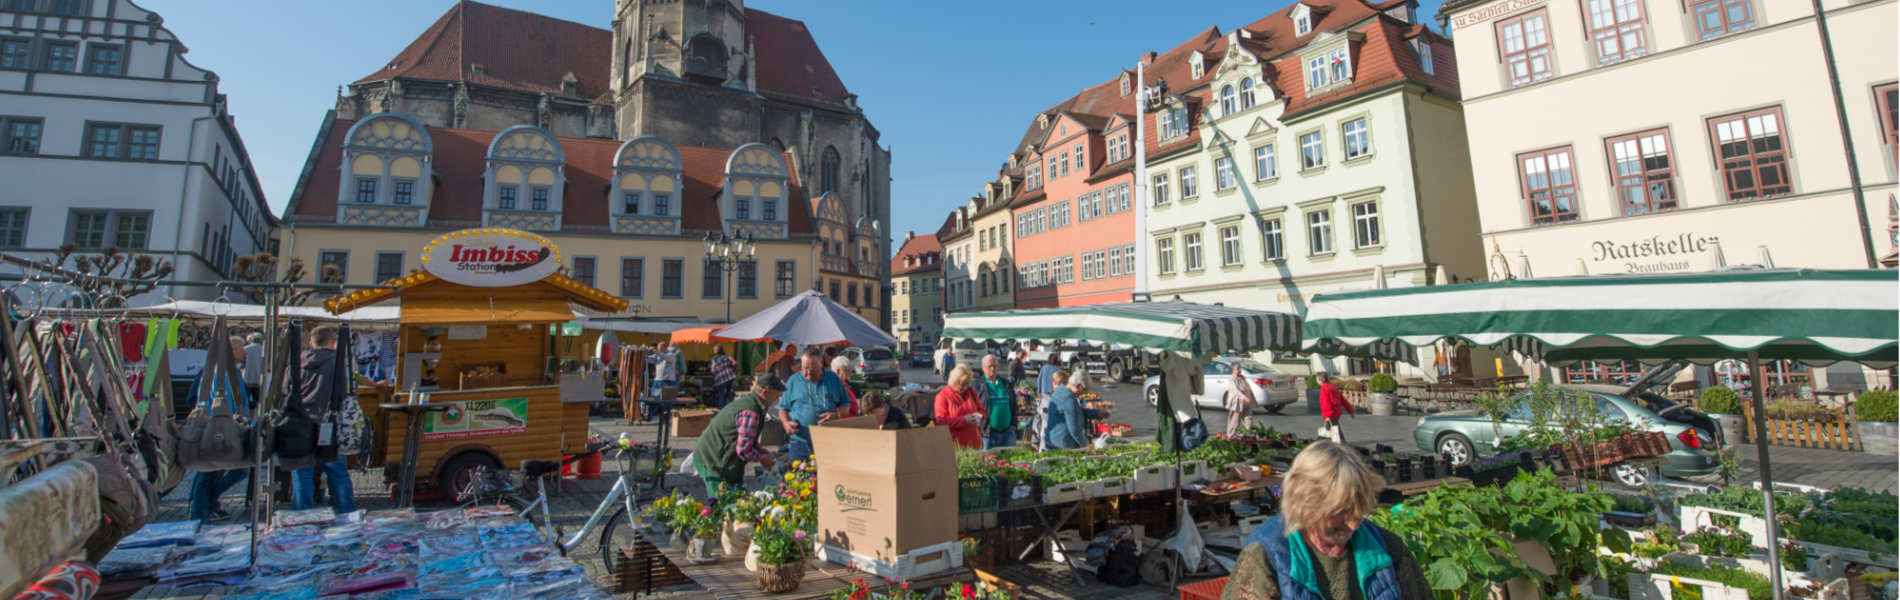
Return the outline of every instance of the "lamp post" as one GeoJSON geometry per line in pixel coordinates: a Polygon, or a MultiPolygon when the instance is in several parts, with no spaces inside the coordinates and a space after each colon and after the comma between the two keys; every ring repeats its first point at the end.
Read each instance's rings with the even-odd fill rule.
{"type": "Polygon", "coordinates": [[[723,277],[729,277],[733,283],[729,284],[726,296],[726,323],[732,323],[731,310],[733,298],[736,294],[736,271],[741,267],[740,262],[753,260],[756,250],[752,235],[731,236],[722,232],[717,234],[709,232],[704,239],[707,248],[706,255],[708,259],[717,261],[723,277]]]}

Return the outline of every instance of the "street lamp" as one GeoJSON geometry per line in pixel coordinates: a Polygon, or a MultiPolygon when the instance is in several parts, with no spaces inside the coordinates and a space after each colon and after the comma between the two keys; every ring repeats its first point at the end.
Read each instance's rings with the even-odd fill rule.
{"type": "Polygon", "coordinates": [[[730,277],[734,283],[729,285],[726,297],[726,323],[732,323],[731,310],[732,301],[736,293],[736,277],[732,276],[739,268],[742,261],[749,261],[753,259],[756,249],[753,237],[749,234],[742,236],[731,236],[721,232],[716,235],[709,231],[704,240],[706,247],[706,257],[710,260],[716,260],[718,265],[724,276],[730,277]]]}

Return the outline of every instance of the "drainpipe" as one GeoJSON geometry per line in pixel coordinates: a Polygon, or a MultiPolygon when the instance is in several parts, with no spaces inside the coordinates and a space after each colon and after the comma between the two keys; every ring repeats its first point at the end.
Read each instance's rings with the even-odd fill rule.
{"type": "Polygon", "coordinates": [[[1145,137],[1145,105],[1148,100],[1145,79],[1145,61],[1137,60],[1137,79],[1134,91],[1137,97],[1136,132],[1134,141],[1136,162],[1134,166],[1134,210],[1135,246],[1137,254],[1135,278],[1131,300],[1138,302],[1149,301],[1147,278],[1149,263],[1146,228],[1146,216],[1148,204],[1148,178],[1146,168],[1145,137]]]}
{"type": "MultiPolygon", "coordinates": [[[[1848,122],[1841,83],[1831,41],[1827,20],[1821,0],[1811,0],[1815,16],[1821,49],[1829,80],[1831,93],[1844,150],[1854,205],[1859,227],[1858,232],[1863,244],[1864,256],[1867,268],[1878,268],[1861,178],[1848,122]]],[[[1776,596],[1780,597],[1780,589],[1777,585],[1776,596]]],[[[1773,579],[1779,580],[1778,570],[1773,579]]]]}
{"type": "MultiPolygon", "coordinates": [[[[185,217],[185,208],[188,198],[190,171],[196,161],[190,160],[189,153],[195,149],[198,135],[198,127],[202,121],[216,118],[215,103],[212,107],[213,115],[193,119],[188,138],[187,157],[183,179],[181,183],[173,242],[174,269],[170,277],[170,281],[178,281],[182,270],[177,263],[182,239],[183,225],[185,217]]],[[[177,300],[176,284],[167,284],[166,295],[177,300]]]]}

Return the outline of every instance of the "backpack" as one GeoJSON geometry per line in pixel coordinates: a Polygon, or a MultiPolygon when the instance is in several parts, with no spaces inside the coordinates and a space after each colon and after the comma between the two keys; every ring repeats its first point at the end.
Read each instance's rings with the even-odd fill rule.
{"type": "Polygon", "coordinates": [[[277,355],[281,365],[273,373],[283,373],[283,378],[272,380],[286,382],[290,391],[278,401],[282,406],[282,412],[273,429],[273,454],[287,463],[295,463],[316,453],[318,426],[308,415],[302,403],[301,361],[296,350],[301,346],[301,327],[294,322],[283,334],[282,349],[277,355]]]}
{"type": "Polygon", "coordinates": [[[1140,562],[1133,540],[1124,539],[1118,542],[1110,552],[1104,564],[1098,571],[1097,576],[1102,583],[1119,587],[1130,587],[1141,583],[1140,562]]]}

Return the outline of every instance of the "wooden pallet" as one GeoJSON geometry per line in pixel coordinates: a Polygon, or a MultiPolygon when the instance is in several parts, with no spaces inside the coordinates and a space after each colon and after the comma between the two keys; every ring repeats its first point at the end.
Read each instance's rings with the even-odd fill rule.
{"type": "MultiPolygon", "coordinates": [[[[1774,445],[1859,452],[1863,449],[1853,417],[1844,409],[1839,409],[1833,421],[1818,421],[1799,419],[1768,419],[1765,425],[1768,443],[1774,445]]],[[[1743,402],[1744,436],[1749,443],[1757,443],[1753,407],[1751,403],[1743,402]]]]}
{"type": "Polygon", "coordinates": [[[635,542],[634,546],[617,549],[618,557],[612,579],[612,588],[615,593],[649,593],[657,589],[692,583],[690,579],[653,544],[643,539],[635,542]]]}

